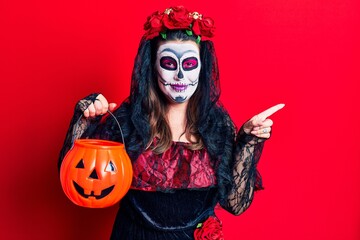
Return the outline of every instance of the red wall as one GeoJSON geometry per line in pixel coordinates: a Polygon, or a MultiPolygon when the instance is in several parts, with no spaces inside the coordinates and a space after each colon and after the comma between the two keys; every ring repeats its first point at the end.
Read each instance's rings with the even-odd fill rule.
{"type": "MultiPolygon", "coordinates": [[[[360,2],[356,0],[274,0],[232,0],[225,4],[183,0],[181,4],[215,18],[217,29],[215,41],[221,72],[222,100],[238,126],[255,114],[277,103],[286,103],[286,107],[274,115],[273,137],[267,142],[259,167],[262,174],[266,190],[257,193],[251,208],[238,218],[221,211],[217,212],[223,221],[226,239],[274,239],[313,240],[360,239],[360,174],[359,128],[360,32],[360,2]]],[[[0,239],[105,239],[109,236],[117,207],[102,209],[86,209],[73,205],[62,192],[57,171],[57,159],[76,101],[91,92],[101,92],[111,100],[119,103],[128,95],[132,64],[147,16],[155,10],[161,10],[180,1],[55,1],[35,0],[31,1],[5,0],[0,3],[0,45],[1,113],[1,202],[0,239]]]]}

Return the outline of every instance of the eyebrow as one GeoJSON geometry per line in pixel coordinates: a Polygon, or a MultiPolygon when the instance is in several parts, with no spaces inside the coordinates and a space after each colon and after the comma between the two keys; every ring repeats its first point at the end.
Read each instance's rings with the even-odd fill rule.
{"type": "Polygon", "coordinates": [[[175,55],[180,59],[185,53],[191,52],[197,54],[198,54],[198,52],[194,50],[189,50],[182,52],[178,52],[170,48],[166,48],[164,49],[159,53],[161,53],[167,51],[171,52],[175,55]]]}

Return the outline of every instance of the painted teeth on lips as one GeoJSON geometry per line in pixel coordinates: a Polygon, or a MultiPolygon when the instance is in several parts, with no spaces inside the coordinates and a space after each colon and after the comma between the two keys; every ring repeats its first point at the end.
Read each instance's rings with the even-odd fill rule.
{"type": "Polygon", "coordinates": [[[170,85],[173,90],[177,92],[182,92],[186,90],[188,86],[189,85],[181,84],[172,84],[170,85]]]}

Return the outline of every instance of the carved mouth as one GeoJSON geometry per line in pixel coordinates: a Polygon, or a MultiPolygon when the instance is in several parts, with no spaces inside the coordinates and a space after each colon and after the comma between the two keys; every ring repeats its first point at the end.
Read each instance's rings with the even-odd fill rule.
{"type": "Polygon", "coordinates": [[[91,190],[91,194],[88,194],[90,195],[84,193],[84,189],[74,181],[73,180],[73,184],[76,190],[82,197],[86,198],[93,197],[97,199],[101,199],[107,196],[113,190],[114,186],[114,185],[107,188],[103,190],[102,190],[100,195],[95,195],[93,190],[92,192],[91,190]]]}

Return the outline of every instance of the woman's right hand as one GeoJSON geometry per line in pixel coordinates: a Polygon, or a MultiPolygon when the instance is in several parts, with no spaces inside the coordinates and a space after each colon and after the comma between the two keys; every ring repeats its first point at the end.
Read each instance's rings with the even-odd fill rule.
{"type": "Polygon", "coordinates": [[[108,110],[112,111],[116,108],[117,104],[115,103],[108,103],[107,99],[101,94],[99,94],[96,98],[94,102],[89,105],[87,109],[84,110],[83,114],[85,118],[91,117],[95,117],[101,115],[106,114],[108,110]]]}

